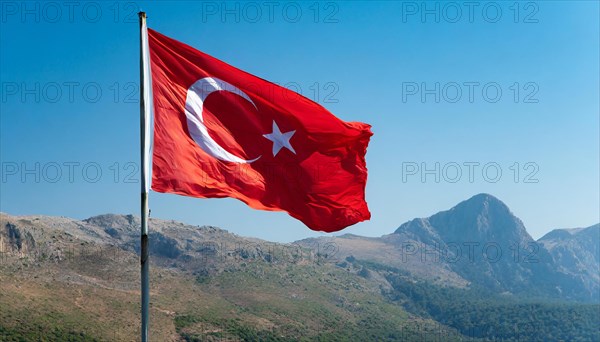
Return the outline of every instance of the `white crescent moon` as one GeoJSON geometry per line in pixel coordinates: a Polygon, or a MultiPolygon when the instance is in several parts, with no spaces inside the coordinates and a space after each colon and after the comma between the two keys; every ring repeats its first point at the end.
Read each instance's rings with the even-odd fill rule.
{"type": "Polygon", "coordinates": [[[238,95],[250,102],[256,109],[256,106],[250,98],[242,91],[236,87],[222,80],[211,77],[207,77],[198,80],[188,89],[186,99],[185,110],[185,114],[187,118],[188,130],[191,137],[199,146],[204,151],[213,157],[220,160],[238,163],[251,163],[259,159],[261,156],[248,160],[239,157],[227,151],[214,140],[209,134],[203,120],[203,105],[207,97],[211,94],[217,91],[227,91],[238,95]]]}

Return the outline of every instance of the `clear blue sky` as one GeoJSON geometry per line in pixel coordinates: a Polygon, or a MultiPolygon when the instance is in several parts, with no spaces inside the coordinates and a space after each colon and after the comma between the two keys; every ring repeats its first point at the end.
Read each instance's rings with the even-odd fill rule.
{"type": "MultiPolygon", "coordinates": [[[[288,3],[198,2],[83,2],[74,7],[61,4],[3,2],[1,10],[1,145],[2,179],[0,195],[0,211],[12,214],[44,214],[84,218],[103,213],[139,213],[139,172],[127,177],[139,165],[138,44],[137,6],[148,13],[148,26],[256,75],[300,90],[344,120],[370,122],[374,134],[366,156],[369,173],[367,197],[373,219],[342,231],[376,237],[390,232],[406,220],[430,215],[482,191],[493,194],[507,204],[536,238],[553,228],[587,226],[599,222],[599,9],[597,1],[512,2],[484,2],[470,9],[467,2],[428,2],[424,9],[421,2],[288,3]],[[421,168],[434,169],[437,162],[440,170],[424,175],[421,168]],[[468,162],[478,163],[470,180],[468,162]]],[[[219,226],[239,234],[286,242],[318,234],[283,213],[255,211],[232,199],[206,200],[152,193],[150,198],[151,216],[219,226]]]]}

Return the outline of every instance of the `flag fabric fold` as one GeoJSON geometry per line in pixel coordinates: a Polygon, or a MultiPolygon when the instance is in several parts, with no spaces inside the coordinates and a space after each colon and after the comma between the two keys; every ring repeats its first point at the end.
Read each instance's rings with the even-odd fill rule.
{"type": "Polygon", "coordinates": [[[287,212],[314,230],[333,232],[371,217],[364,197],[367,174],[365,158],[367,146],[372,135],[369,124],[342,121],[318,104],[292,91],[238,69],[180,42],[148,28],[154,107],[154,138],[152,172],[152,187],[153,191],[203,198],[235,197],[256,209],[287,212]]]}

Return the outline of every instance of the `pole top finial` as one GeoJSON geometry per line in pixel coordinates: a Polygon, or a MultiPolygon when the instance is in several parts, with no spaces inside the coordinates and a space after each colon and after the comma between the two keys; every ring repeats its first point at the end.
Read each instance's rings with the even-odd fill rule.
{"type": "Polygon", "coordinates": [[[138,13],[139,17],[142,18],[146,18],[146,13],[142,11],[141,11],[139,12],[138,13]]]}

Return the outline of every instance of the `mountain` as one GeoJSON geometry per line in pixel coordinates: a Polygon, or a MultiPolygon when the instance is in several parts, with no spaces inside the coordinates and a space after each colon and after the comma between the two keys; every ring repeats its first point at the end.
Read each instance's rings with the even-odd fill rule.
{"type": "Polygon", "coordinates": [[[597,296],[600,291],[600,223],[586,228],[562,229],[556,229],[548,233],[538,240],[551,255],[556,266],[561,272],[571,275],[581,280],[585,285],[590,297],[597,296]]]}
{"type": "Polygon", "coordinates": [[[393,266],[405,271],[416,277],[440,284],[458,287],[475,287],[509,295],[530,296],[585,301],[600,301],[600,294],[595,290],[598,285],[597,270],[594,276],[592,269],[598,270],[600,266],[599,260],[587,256],[597,250],[593,245],[587,244],[572,252],[586,260],[587,274],[576,274],[559,267],[542,240],[538,243],[528,234],[521,220],[517,218],[503,202],[489,194],[478,194],[448,210],[443,211],[426,218],[417,218],[403,224],[391,234],[378,238],[370,238],[348,235],[332,238],[309,239],[301,241],[304,246],[329,244],[335,247],[338,258],[351,256],[363,260],[368,260],[393,266]]]}
{"type": "MultiPolygon", "coordinates": [[[[412,314],[381,295],[379,278],[369,279],[358,274],[362,270],[349,265],[343,268],[331,262],[317,250],[238,236],[216,227],[188,225],[170,220],[150,219],[151,275],[151,337],[158,341],[277,341],[318,340],[415,340],[422,334],[440,333],[457,342],[464,338],[455,329],[441,325],[430,318],[412,314]]],[[[129,215],[101,215],[81,221],[62,217],[0,215],[0,341],[133,341],[139,336],[139,218],[129,215]]]]}
{"type": "Polygon", "coordinates": [[[472,284],[498,292],[508,292],[518,294],[543,294],[553,298],[560,297],[574,299],[581,299],[582,284],[567,275],[556,270],[552,258],[546,249],[539,245],[527,232],[521,220],[516,217],[503,202],[488,194],[479,194],[457,205],[449,210],[440,212],[427,218],[410,221],[400,226],[394,233],[394,240],[421,242],[427,245],[424,249],[433,249],[438,253],[440,262],[446,263],[450,269],[472,284]]]}
{"type": "MultiPolygon", "coordinates": [[[[527,232],[522,222],[499,199],[487,194],[480,194],[460,203],[451,209],[404,223],[392,233],[381,237],[363,237],[351,234],[307,239],[285,244],[238,236],[216,227],[190,225],[170,220],[150,219],[152,337],[161,341],[214,341],[218,340],[267,341],[323,340],[406,341],[489,341],[494,340],[517,341],[600,340],[600,307],[598,303],[599,225],[583,229],[552,231],[536,243],[527,232]]],[[[94,341],[135,340],[139,330],[139,218],[131,215],[104,214],[79,221],[63,217],[0,215],[0,341],[94,341]]]]}

